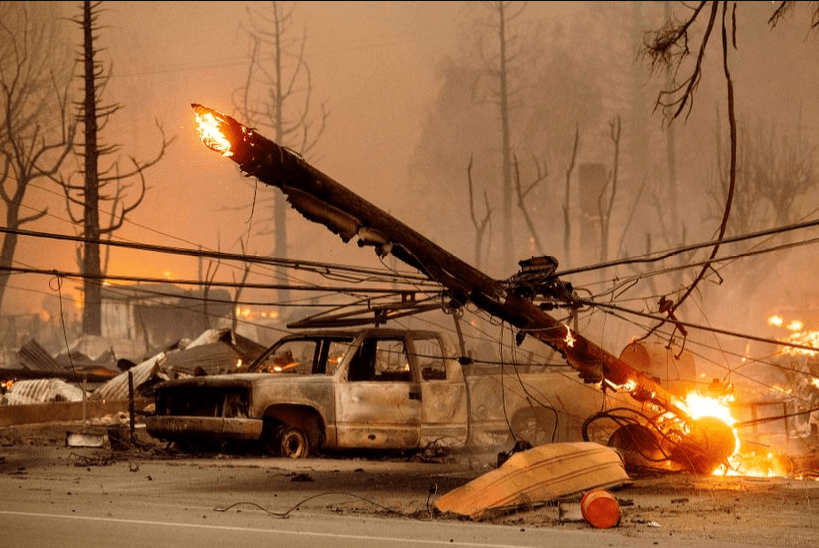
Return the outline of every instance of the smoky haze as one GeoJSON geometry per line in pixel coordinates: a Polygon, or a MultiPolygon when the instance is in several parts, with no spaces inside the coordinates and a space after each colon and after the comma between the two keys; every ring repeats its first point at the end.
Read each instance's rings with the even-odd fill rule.
{"type": "MultiPolygon", "coordinates": [[[[494,82],[484,68],[497,48],[492,13],[484,4],[469,2],[304,2],[295,7],[296,27],[303,27],[315,101],[324,101],[331,115],[309,163],[468,262],[474,263],[475,229],[469,215],[467,164],[475,157],[473,177],[479,216],[484,213],[484,191],[493,210],[485,264],[481,268],[502,279],[517,271],[517,264],[500,264],[501,228],[500,220],[499,123],[492,96],[494,82]]],[[[510,26],[524,52],[510,76],[517,89],[510,121],[525,183],[534,177],[532,157],[548,165],[549,176],[528,195],[527,208],[534,218],[545,249],[567,269],[597,263],[601,257],[576,216],[570,257],[563,257],[563,186],[576,128],[581,143],[576,164],[601,164],[610,172],[615,157],[610,125],[619,115],[622,126],[618,187],[607,259],[647,252],[648,235],[653,233],[651,250],[708,240],[717,232],[721,210],[709,206],[709,189],[713,189],[718,129],[726,136],[725,89],[717,38],[713,38],[690,116],[664,128],[654,102],[665,78],[651,75],[636,53],[645,31],[660,28],[665,16],[663,2],[534,2],[510,26]],[[667,196],[669,131],[673,131],[676,156],[676,201],[669,205],[667,196]],[[676,228],[677,241],[662,241],[659,226],[669,221],[671,204],[684,229],[676,228]]],[[[243,239],[249,254],[270,255],[274,237],[260,233],[265,216],[252,204],[277,191],[242,177],[235,165],[203,147],[193,130],[192,101],[233,115],[233,95],[248,77],[247,35],[240,30],[248,21],[247,2],[110,2],[102,5],[99,39],[113,72],[103,98],[124,105],[104,131],[107,141],[123,144],[123,153],[148,158],[160,146],[156,120],[175,141],[165,158],[147,172],[149,195],[116,237],[127,241],[238,252],[243,239]]],[[[817,36],[808,32],[809,13],[799,10],[773,30],[768,27],[769,3],[740,3],[736,51],[730,53],[738,118],[749,127],[758,120],[775,121],[779,131],[816,143],[819,118],[817,36]]],[[[804,246],[785,254],[734,265],[722,271],[723,285],[709,284],[699,297],[706,309],[697,311],[714,323],[756,330],[771,309],[801,306],[816,297],[810,280],[815,264],[813,248],[804,246]]],[[[336,263],[379,265],[371,250],[342,243],[335,235],[289,210],[287,223],[290,257],[336,263]]],[[[203,265],[190,258],[113,249],[108,274],[196,279],[203,265]]],[[[17,255],[37,268],[76,270],[73,245],[23,241],[17,255]]],[[[54,289],[44,277],[16,280],[2,312],[33,312],[54,289]]],[[[59,192],[45,187],[31,191],[31,203],[48,203],[50,216],[29,229],[73,235],[59,192]]],[[[653,308],[657,297],[692,281],[693,272],[681,278],[656,277],[652,287],[635,294],[631,307],[653,308]]],[[[515,259],[538,255],[520,214],[515,216],[515,259]]],[[[580,275],[577,279],[589,284],[636,273],[628,268],[580,275]]],[[[816,208],[816,193],[804,197],[793,220],[809,218],[816,208]]],[[[634,332],[607,332],[601,326],[598,335],[622,346],[634,332]]],[[[575,170],[570,211],[583,208],[575,170]]],[[[63,16],[77,17],[81,3],[59,3],[63,16]]],[[[66,23],[65,38],[77,45],[81,30],[66,23]]],[[[229,282],[235,273],[225,268],[218,276],[229,282]]],[[[686,15],[680,3],[670,4],[677,14],[686,15]]]]}

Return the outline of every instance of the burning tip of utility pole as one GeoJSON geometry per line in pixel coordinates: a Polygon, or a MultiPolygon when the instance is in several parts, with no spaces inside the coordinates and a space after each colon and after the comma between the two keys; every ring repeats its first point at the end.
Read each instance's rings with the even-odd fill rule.
{"type": "Polygon", "coordinates": [[[251,135],[252,131],[230,117],[196,103],[191,103],[195,113],[196,129],[200,139],[207,147],[221,154],[225,157],[230,157],[235,155],[239,145],[251,135]]]}

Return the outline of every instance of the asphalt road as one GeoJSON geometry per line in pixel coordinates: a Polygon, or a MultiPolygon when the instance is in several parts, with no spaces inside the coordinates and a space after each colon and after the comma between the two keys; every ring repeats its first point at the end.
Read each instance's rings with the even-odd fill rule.
{"type": "MultiPolygon", "coordinates": [[[[0,511],[3,534],[0,545],[11,547],[34,546],[42,548],[110,548],[114,546],[126,546],[130,548],[190,548],[238,546],[245,548],[286,546],[290,548],[383,548],[409,548],[442,546],[480,548],[538,548],[558,546],[572,548],[675,546],[691,547],[690,543],[674,543],[613,536],[604,532],[562,531],[482,524],[436,523],[341,516],[337,517],[306,513],[287,519],[273,519],[259,512],[247,511],[214,515],[211,509],[168,509],[164,513],[157,510],[138,514],[124,509],[109,510],[102,516],[95,508],[81,508],[70,513],[44,508],[42,512],[0,511]]],[[[728,546],[724,544],[707,544],[703,546],[728,546]]]]}
{"type": "Polygon", "coordinates": [[[492,467],[486,462],[431,463],[353,458],[299,460],[218,456],[202,459],[103,450],[20,444],[0,447],[0,547],[76,548],[256,547],[323,547],[344,548],[444,546],[487,547],[705,547],[816,546],[819,524],[812,521],[817,495],[816,482],[764,484],[671,478],[638,484],[617,493],[619,499],[632,501],[620,526],[607,530],[593,529],[586,522],[559,523],[555,507],[513,514],[484,522],[436,515],[430,502],[434,489],[441,494],[466,483],[492,467]]]}

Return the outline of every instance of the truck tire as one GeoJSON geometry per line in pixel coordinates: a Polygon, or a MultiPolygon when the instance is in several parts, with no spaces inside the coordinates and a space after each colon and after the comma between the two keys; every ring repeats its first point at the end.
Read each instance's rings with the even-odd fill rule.
{"type": "Polygon", "coordinates": [[[300,458],[306,458],[310,452],[310,444],[308,435],[303,429],[293,426],[287,426],[282,429],[279,439],[280,453],[282,457],[295,459],[300,458]]]}

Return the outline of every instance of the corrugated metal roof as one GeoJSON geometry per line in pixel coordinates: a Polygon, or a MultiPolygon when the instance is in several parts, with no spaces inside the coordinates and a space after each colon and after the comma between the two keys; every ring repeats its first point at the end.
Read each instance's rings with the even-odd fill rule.
{"type": "MultiPolygon", "coordinates": [[[[178,375],[194,375],[200,367],[205,374],[214,374],[235,371],[239,363],[246,366],[266,348],[261,345],[234,333],[229,329],[211,329],[204,332],[187,346],[184,350],[161,352],[124,372],[113,377],[91,393],[88,399],[98,401],[120,401],[129,399],[129,389],[128,374],[132,374],[134,390],[138,392],[140,385],[178,375]]],[[[66,369],[60,367],[37,342],[32,339],[20,350],[21,360],[24,366],[44,368],[66,376],[66,369]]],[[[80,388],[69,385],[58,379],[51,378],[34,381],[18,381],[29,383],[39,383],[26,388],[27,392],[20,392],[20,399],[34,399],[25,403],[33,403],[59,400],[48,399],[53,393],[52,384],[56,382],[76,389],[79,399],[70,401],[82,401],[82,392],[80,388]]]]}
{"type": "Polygon", "coordinates": [[[141,385],[156,378],[159,371],[159,362],[165,358],[165,352],[160,353],[118,375],[95,390],[90,396],[89,400],[102,401],[120,401],[129,399],[129,372],[133,377],[133,387],[136,392],[141,385]]]}
{"type": "Polygon", "coordinates": [[[235,372],[242,366],[245,367],[267,348],[226,328],[207,330],[194,340],[184,349],[168,353],[165,361],[161,363],[161,368],[171,377],[179,375],[191,375],[204,373],[208,375],[235,372]]]}
{"type": "Polygon", "coordinates": [[[231,346],[222,342],[214,342],[195,346],[190,346],[184,350],[168,353],[167,358],[161,365],[162,369],[171,377],[181,374],[186,375],[192,375],[197,374],[197,369],[201,368],[202,372],[209,375],[232,372],[236,370],[238,364],[247,365],[246,358],[231,346]]]}
{"type": "Polygon", "coordinates": [[[227,328],[220,328],[218,329],[209,329],[205,331],[187,345],[185,348],[189,348],[214,343],[218,341],[231,343],[231,330],[227,328]]]}
{"type": "Polygon", "coordinates": [[[22,366],[26,369],[34,371],[48,371],[64,373],[65,369],[58,364],[55,359],[33,338],[22,345],[18,353],[18,357],[22,366]]]}
{"type": "Polygon", "coordinates": [[[15,382],[5,395],[5,401],[7,405],[21,405],[63,401],[83,401],[83,391],[78,386],[67,383],[59,379],[50,379],[23,380],[15,382]]]}

